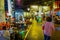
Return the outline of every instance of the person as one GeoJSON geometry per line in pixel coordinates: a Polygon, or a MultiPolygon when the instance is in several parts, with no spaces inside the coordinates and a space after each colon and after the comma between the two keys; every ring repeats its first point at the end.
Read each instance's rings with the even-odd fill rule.
{"type": "Polygon", "coordinates": [[[58,19],[58,15],[56,15],[52,18],[54,18],[54,23],[57,24],[58,24],[58,20],[56,19],[58,19]]]}
{"type": "Polygon", "coordinates": [[[50,40],[51,37],[53,32],[54,32],[55,28],[54,29],[54,24],[52,22],[52,18],[51,17],[47,17],[46,20],[46,21],[43,25],[43,30],[44,36],[44,40],[50,40]]]}
{"type": "Polygon", "coordinates": [[[5,40],[3,36],[3,32],[4,34],[3,30],[0,30],[0,40],[5,40]]]}
{"type": "Polygon", "coordinates": [[[13,28],[15,27],[10,27],[9,30],[10,34],[14,33],[13,32],[13,28]]]}
{"type": "Polygon", "coordinates": [[[0,30],[2,30],[2,24],[0,22],[0,30]]]}
{"type": "Polygon", "coordinates": [[[4,32],[3,36],[5,39],[6,40],[10,40],[10,34],[8,28],[7,29],[4,25],[3,29],[5,29],[4,32]]]}
{"type": "Polygon", "coordinates": [[[59,10],[56,15],[60,16],[60,10],[59,10]]]}

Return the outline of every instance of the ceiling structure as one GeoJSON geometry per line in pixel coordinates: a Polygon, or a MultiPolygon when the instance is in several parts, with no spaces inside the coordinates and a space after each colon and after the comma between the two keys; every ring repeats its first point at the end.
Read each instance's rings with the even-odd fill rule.
{"type": "Polygon", "coordinates": [[[30,5],[38,5],[45,6],[50,5],[56,0],[22,0],[22,6],[25,11],[27,7],[30,7],[30,5]]]}
{"type": "MultiPolygon", "coordinates": [[[[30,5],[38,5],[45,6],[50,5],[56,0],[21,0],[21,3],[20,4],[23,10],[27,10],[28,7],[29,9],[30,5]]],[[[14,0],[15,1],[14,5],[15,3],[16,5],[16,0],[14,0]]]]}
{"type": "Polygon", "coordinates": [[[54,0],[56,1],[60,1],[60,0],[54,0]]]}

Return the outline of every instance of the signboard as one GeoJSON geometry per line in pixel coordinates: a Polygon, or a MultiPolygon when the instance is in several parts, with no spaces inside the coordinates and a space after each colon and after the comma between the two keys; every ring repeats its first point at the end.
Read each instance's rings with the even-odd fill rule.
{"type": "Polygon", "coordinates": [[[4,0],[0,0],[0,22],[5,22],[5,17],[4,6],[4,0]]]}

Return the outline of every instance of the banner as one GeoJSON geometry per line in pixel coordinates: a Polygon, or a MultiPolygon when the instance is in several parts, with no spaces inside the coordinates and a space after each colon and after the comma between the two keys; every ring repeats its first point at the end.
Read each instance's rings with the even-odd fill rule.
{"type": "Polygon", "coordinates": [[[4,0],[0,0],[0,22],[5,22],[5,16],[4,5],[4,0]]]}

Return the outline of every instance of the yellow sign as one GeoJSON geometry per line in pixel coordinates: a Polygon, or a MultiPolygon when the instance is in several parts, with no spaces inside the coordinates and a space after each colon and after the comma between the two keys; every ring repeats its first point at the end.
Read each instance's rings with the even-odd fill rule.
{"type": "Polygon", "coordinates": [[[4,0],[0,0],[0,22],[5,22],[5,16],[4,5],[4,0]]]}

